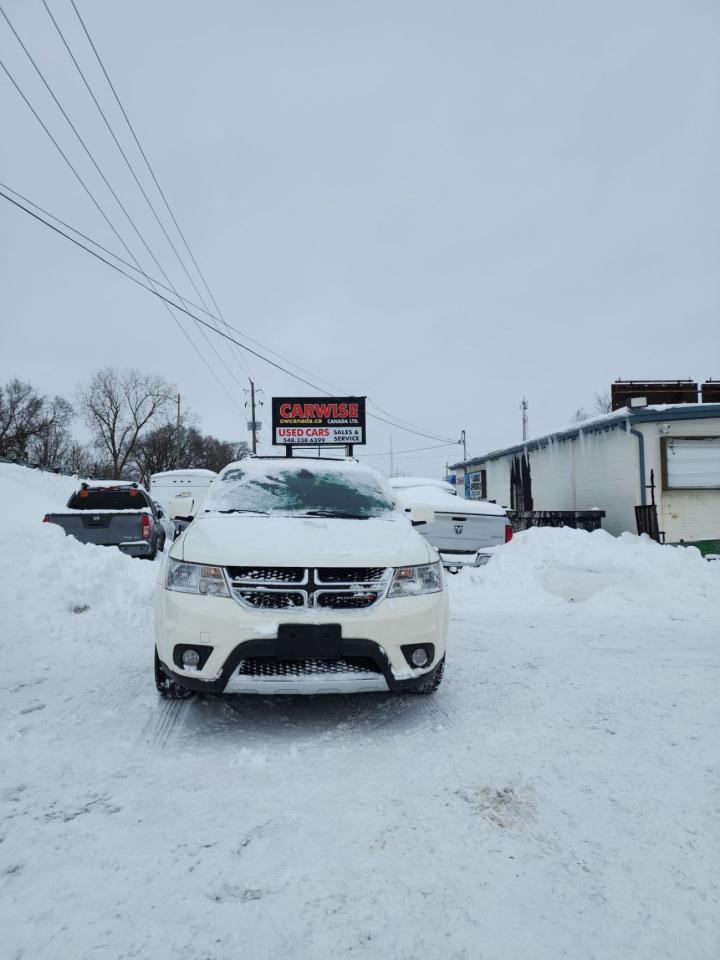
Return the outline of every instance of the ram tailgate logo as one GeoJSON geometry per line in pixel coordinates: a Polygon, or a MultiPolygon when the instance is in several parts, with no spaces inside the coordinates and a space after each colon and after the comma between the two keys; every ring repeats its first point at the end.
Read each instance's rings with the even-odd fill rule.
{"type": "Polygon", "coordinates": [[[458,535],[462,535],[463,531],[463,525],[461,524],[456,524],[454,527],[455,534],[458,535]]]}

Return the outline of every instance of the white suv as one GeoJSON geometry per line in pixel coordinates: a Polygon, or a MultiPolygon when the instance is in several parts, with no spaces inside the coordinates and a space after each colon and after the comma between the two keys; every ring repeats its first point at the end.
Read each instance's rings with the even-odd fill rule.
{"type": "Polygon", "coordinates": [[[410,519],[397,505],[389,485],[379,473],[353,461],[312,458],[257,458],[230,463],[215,481],[201,511],[171,549],[157,584],[155,673],[157,690],[166,698],[190,696],[195,690],[216,693],[328,693],[395,690],[429,694],[439,687],[444,667],[448,612],[445,576],[436,551],[412,526],[433,521],[432,508],[414,507],[410,519]]]}

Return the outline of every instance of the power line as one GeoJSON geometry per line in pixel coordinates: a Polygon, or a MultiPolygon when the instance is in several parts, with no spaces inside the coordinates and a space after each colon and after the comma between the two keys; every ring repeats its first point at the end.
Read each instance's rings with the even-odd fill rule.
{"type": "MultiPolygon", "coordinates": [[[[221,322],[227,326],[225,319],[190,247],[154,171],[137,135],[128,115],[111,80],[100,55],[86,25],[74,0],[70,1],[84,33],[128,127],[131,134],[169,214],[188,254],[210,298],[221,322]]],[[[204,305],[204,300],[194,283],[192,284],[204,305]]],[[[249,376],[252,375],[250,369],[242,359],[249,376]]],[[[43,1],[47,9],[47,4],[43,1]]]]}
{"type": "MultiPolygon", "coordinates": [[[[451,446],[456,446],[459,441],[453,443],[449,442],[425,447],[394,451],[394,456],[399,456],[405,454],[434,450],[451,446]]],[[[387,457],[388,453],[386,452],[380,453],[362,454],[362,459],[369,457],[387,457]]]]}
{"type": "MultiPolygon", "coordinates": [[[[185,307],[170,300],[153,287],[149,286],[131,274],[123,270],[111,261],[39,215],[0,189],[0,195],[9,202],[69,241],[158,298],[193,319],[198,323],[211,330],[220,336],[234,343],[239,347],[266,363],[310,387],[326,395],[328,394],[314,383],[301,377],[279,364],[244,344],[239,342],[217,327],[197,316],[185,307]]],[[[397,428],[397,425],[375,414],[370,414],[374,418],[397,428]]],[[[399,428],[418,435],[427,437],[429,435],[405,428],[399,428]]],[[[441,446],[454,445],[452,441],[448,441],[441,446]]]]}
{"type": "Polygon", "coordinates": [[[62,43],[71,59],[102,119],[135,182],[147,203],[165,237],[170,245],[180,265],[206,310],[207,306],[202,295],[167,231],[137,175],[131,162],[128,158],[96,96],[56,19],[48,5],[47,0],[40,0],[49,16],[62,43]]]}
{"type": "MultiPolygon", "coordinates": [[[[1,5],[0,13],[4,19],[60,111],[143,244],[169,284],[169,278],[152,252],[132,219],[92,155],[84,141],[9,19],[1,5]]],[[[152,280],[144,270],[71,161],[31,103],[1,59],[0,66],[60,154],[127,253],[136,265],[136,269],[152,284],[152,280]]],[[[236,406],[241,409],[238,403],[222,382],[179,322],[166,305],[166,308],[203,361],[207,365],[215,379],[236,406]]],[[[202,329],[198,328],[211,349],[233,377],[234,375],[202,329]]],[[[179,296],[173,287],[173,293],[179,296]]]]}
{"type": "MultiPolygon", "coordinates": [[[[115,142],[154,215],[185,271],[201,301],[203,307],[193,304],[198,309],[203,309],[206,314],[220,321],[228,331],[232,330],[276,356],[335,390],[339,388],[286,357],[227,323],[203,274],[190,248],[124,107],[106,69],[102,59],[74,0],[70,1],[85,35],[110,88],[132,136],[183,243],[205,287],[216,310],[217,317],[210,312],[204,299],[190,275],[168,235],[108,121],[86,78],[48,6],[46,0],[42,1],[58,33],[115,142]]],[[[370,397],[367,401],[392,420],[418,431],[423,430],[417,425],[393,415],[370,397]]],[[[250,376],[250,369],[244,364],[250,376]]],[[[177,295],[177,290],[173,289],[173,293],[177,295]]]]}
{"type": "MultiPolygon", "coordinates": [[[[64,221],[41,206],[18,192],[0,180],[0,187],[12,194],[24,202],[24,204],[31,206],[70,231],[104,252],[106,254],[130,269],[144,276],[146,280],[154,286],[159,287],[173,294],[186,305],[193,307],[205,313],[212,319],[219,319],[208,311],[204,310],[198,305],[183,297],[171,288],[162,283],[155,278],[150,277],[144,272],[98,242],[64,221]]],[[[229,324],[225,325],[235,332],[266,350],[270,353],[285,360],[286,358],[269,348],[261,342],[256,340],[248,335],[229,324]]],[[[288,374],[292,377],[298,379],[305,384],[324,392],[316,383],[312,383],[304,378],[297,378],[293,372],[281,367],[277,367],[288,374]]],[[[382,418],[378,418],[389,425],[394,426],[402,430],[406,429],[400,423],[396,424],[382,418]]],[[[320,380],[320,384],[324,382],[333,389],[342,393],[342,389],[330,383],[320,380]]],[[[449,440],[438,445],[445,446],[455,445],[458,441],[449,441],[449,440]]],[[[430,439],[442,439],[423,432],[418,435],[426,436],[430,439]]],[[[314,376],[311,371],[307,371],[299,365],[293,364],[310,376],[314,376]]],[[[260,354],[254,354],[261,360],[268,362],[267,358],[260,354]]],[[[368,416],[373,417],[377,417],[372,412],[368,412],[368,416]]],[[[219,332],[217,328],[210,326],[215,332],[219,332]]],[[[64,233],[63,235],[72,240],[73,238],[64,233]]],[[[239,345],[239,349],[244,349],[244,345],[239,345]]],[[[33,213],[29,209],[25,212],[33,213]]],[[[44,222],[42,218],[36,218],[44,222]]],[[[12,199],[9,196],[5,199],[12,199]]],[[[17,205],[22,208],[22,204],[17,205]]],[[[47,223],[51,227],[54,225],[47,223]]],[[[424,449],[433,449],[431,448],[421,448],[424,449]]]]}
{"type": "MultiPolygon", "coordinates": [[[[74,0],[71,3],[84,32],[122,113],[141,154],[189,255],[217,311],[218,317],[211,314],[203,297],[175,247],[123,149],[55,18],[47,5],[46,0],[41,0],[48,14],[103,120],[144,197],[200,299],[204,307],[194,304],[192,305],[222,323],[228,332],[231,329],[255,343],[299,369],[318,379],[315,375],[298,364],[245,334],[228,324],[225,320],[176,219],[122,104],[82,18],[74,0]]],[[[164,288],[171,291],[180,301],[191,302],[180,295],[138,228],[136,224],[105,175],[57,97],[5,12],[0,5],[0,12],[38,75],[108,189],[169,286],[156,282],[164,288]]],[[[133,269],[137,269],[152,286],[156,283],[141,267],[129,248],[87,187],[71,163],[3,63],[2,65],[7,75],[54,144],[75,174],[112,230],[136,265],[133,269]]],[[[368,411],[369,416],[379,421],[417,435],[439,440],[444,439],[402,419],[395,417],[369,397],[368,402],[386,414],[386,418],[368,411]]],[[[198,327],[208,345],[233,379],[241,386],[243,386],[223,358],[215,348],[202,328],[198,327]]],[[[309,382],[289,371],[285,371],[302,382],[309,382]]],[[[232,336],[226,337],[232,345],[237,343],[232,336]]],[[[198,319],[189,311],[184,311],[195,320],[197,326],[198,319]]],[[[223,388],[237,406],[235,400],[223,385],[223,388]]],[[[103,249],[100,245],[87,238],[89,242],[103,249]]],[[[337,389],[327,381],[322,381],[333,389],[337,389]]],[[[106,251],[109,255],[117,258],[115,254],[106,251]]],[[[75,229],[66,224],[71,231],[75,229]]],[[[205,324],[213,329],[217,331],[215,327],[205,324]]],[[[178,322],[177,318],[173,316],[174,321],[178,322]]]]}
{"type": "MultiPolygon", "coordinates": [[[[151,282],[140,266],[137,260],[90,190],[85,182],[50,131],[7,69],[4,63],[0,59],[0,66],[8,77],[15,88],[69,167],[93,203],[136,265],[135,269],[151,282]]],[[[176,316],[172,312],[166,303],[165,307],[193,348],[223,389],[225,388],[208,362],[176,316]]],[[[9,200],[19,206],[15,201],[3,194],[9,200]]],[[[148,287],[151,292],[155,292],[152,288],[148,287]]]]}

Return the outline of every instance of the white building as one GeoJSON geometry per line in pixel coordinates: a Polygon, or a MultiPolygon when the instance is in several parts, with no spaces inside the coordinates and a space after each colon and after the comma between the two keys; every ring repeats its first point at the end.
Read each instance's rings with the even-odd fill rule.
{"type": "Polygon", "coordinates": [[[624,531],[637,532],[635,506],[652,503],[651,483],[654,479],[658,524],[668,543],[710,541],[702,546],[710,552],[720,552],[720,403],[699,403],[622,409],[557,432],[453,465],[458,494],[473,499],[489,499],[516,511],[580,511],[600,508],[606,512],[603,528],[616,536],[624,531]]]}

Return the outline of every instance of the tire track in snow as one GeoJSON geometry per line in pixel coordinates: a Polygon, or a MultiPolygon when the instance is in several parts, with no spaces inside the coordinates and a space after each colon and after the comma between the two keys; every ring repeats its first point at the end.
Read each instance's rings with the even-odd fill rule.
{"type": "Polygon", "coordinates": [[[181,727],[182,723],[178,726],[178,720],[184,718],[190,706],[190,700],[163,700],[154,716],[148,719],[140,734],[139,741],[154,749],[162,749],[168,742],[181,727]]]}

